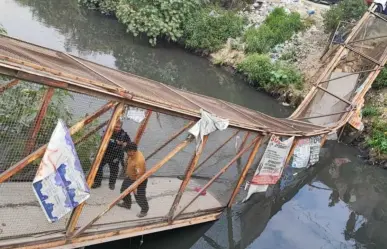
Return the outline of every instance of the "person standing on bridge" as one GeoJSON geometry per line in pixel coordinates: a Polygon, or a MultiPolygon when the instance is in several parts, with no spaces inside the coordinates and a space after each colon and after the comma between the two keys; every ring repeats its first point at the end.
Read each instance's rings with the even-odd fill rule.
{"type": "Polygon", "coordinates": [[[131,141],[129,136],[122,128],[122,121],[118,120],[115,126],[107,148],[101,163],[99,166],[95,181],[91,188],[96,188],[100,187],[102,183],[103,173],[103,169],[106,163],[109,165],[110,172],[109,183],[109,189],[114,190],[119,171],[119,165],[120,161],[124,166],[124,151],[127,150],[128,145],[131,141]]]}
{"type": "MultiPolygon", "coordinates": [[[[128,152],[127,150],[128,158],[126,170],[126,177],[123,182],[121,189],[121,193],[129,187],[145,173],[146,169],[145,163],[145,159],[142,153],[137,149],[137,145],[132,142],[128,144],[128,152]]],[[[141,218],[146,216],[149,209],[149,205],[146,197],[146,193],[147,179],[141,183],[136,190],[133,191],[136,201],[141,208],[141,212],[136,216],[141,218]]],[[[129,194],[123,198],[123,203],[119,203],[118,206],[130,209],[132,202],[131,198],[131,194],[129,194]]]]}

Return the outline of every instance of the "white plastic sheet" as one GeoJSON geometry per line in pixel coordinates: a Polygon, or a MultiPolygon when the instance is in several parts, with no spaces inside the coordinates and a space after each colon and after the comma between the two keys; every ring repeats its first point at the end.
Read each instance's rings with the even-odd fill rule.
{"type": "Polygon", "coordinates": [[[217,130],[224,130],[228,127],[229,123],[229,120],[220,118],[207,112],[203,110],[201,110],[201,118],[189,131],[189,133],[196,137],[196,150],[198,150],[199,146],[200,146],[205,135],[207,135],[217,130]]]}
{"type": "Polygon", "coordinates": [[[265,152],[261,160],[253,178],[250,184],[247,196],[244,201],[248,200],[252,194],[259,192],[265,192],[270,184],[276,184],[280,178],[284,167],[285,162],[287,158],[291,147],[294,140],[294,136],[283,141],[282,142],[278,136],[272,135],[269,142],[265,152]]]}
{"type": "Polygon", "coordinates": [[[296,147],[294,151],[293,158],[291,163],[291,167],[296,168],[306,168],[308,165],[310,157],[310,139],[308,138],[304,138],[306,139],[299,139],[297,142],[296,147]]]}
{"type": "Polygon", "coordinates": [[[44,212],[49,222],[55,222],[71,211],[77,206],[89,198],[90,194],[90,190],[86,182],[83,170],[82,168],[72,140],[70,134],[63,121],[59,120],[57,125],[51,137],[46,151],[43,157],[33,182],[33,189],[44,212]]]}
{"type": "Polygon", "coordinates": [[[127,111],[126,116],[128,119],[133,121],[137,123],[141,123],[145,118],[145,111],[141,109],[132,107],[128,107],[130,108],[127,111]]]}

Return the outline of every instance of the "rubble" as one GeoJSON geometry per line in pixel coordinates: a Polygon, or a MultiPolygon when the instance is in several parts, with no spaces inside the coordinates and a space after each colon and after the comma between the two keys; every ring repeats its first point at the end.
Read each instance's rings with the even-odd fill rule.
{"type": "MultiPolygon", "coordinates": [[[[325,5],[317,4],[304,0],[257,0],[248,8],[244,10],[241,14],[247,18],[248,22],[247,28],[254,27],[258,28],[274,8],[281,7],[289,12],[298,12],[303,19],[308,18],[313,25],[305,31],[294,35],[292,39],[282,44],[277,45],[271,52],[270,55],[273,60],[284,59],[294,63],[305,75],[306,82],[310,81],[321,65],[319,61],[320,56],[325,47],[329,37],[323,30],[323,19],[322,15],[329,7],[325,5]]],[[[307,86],[305,90],[309,89],[307,86]]]]}
{"type": "MultiPolygon", "coordinates": [[[[305,95],[310,88],[314,75],[321,66],[320,60],[321,54],[324,50],[330,36],[323,32],[323,19],[322,15],[330,6],[318,4],[304,0],[256,0],[239,14],[243,16],[249,21],[245,28],[246,29],[253,27],[257,28],[263,23],[266,18],[275,8],[280,7],[284,8],[288,12],[298,12],[303,19],[307,19],[310,26],[306,31],[296,34],[289,40],[282,44],[277,45],[269,54],[273,60],[281,59],[293,64],[304,73],[305,79],[305,86],[303,91],[305,95]]],[[[223,49],[215,53],[211,54],[212,61],[217,64],[226,65],[235,68],[237,63],[241,61],[244,57],[244,49],[245,45],[241,39],[229,39],[223,49]]]]}

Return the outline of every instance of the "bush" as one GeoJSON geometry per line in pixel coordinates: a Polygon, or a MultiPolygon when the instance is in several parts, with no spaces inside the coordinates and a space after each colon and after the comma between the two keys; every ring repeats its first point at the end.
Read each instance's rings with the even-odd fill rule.
{"type": "Polygon", "coordinates": [[[140,33],[145,33],[149,38],[149,42],[153,45],[157,43],[157,38],[162,37],[175,41],[183,35],[183,25],[185,21],[191,18],[193,14],[199,6],[195,0],[171,0],[167,1],[163,0],[155,0],[151,1],[147,0],[120,0],[117,10],[116,15],[121,22],[127,26],[127,31],[136,36],[140,33]]]}
{"type": "Polygon", "coordinates": [[[330,33],[336,29],[340,21],[346,21],[348,22],[352,20],[356,20],[360,19],[362,15],[366,12],[367,8],[368,8],[364,0],[342,0],[337,4],[331,7],[328,11],[323,14],[324,22],[324,28],[326,33],[330,33]]]}
{"type": "MultiPolygon", "coordinates": [[[[20,82],[19,84],[3,92],[0,99],[0,145],[5,150],[1,153],[5,156],[4,166],[8,166],[14,164],[14,159],[22,158],[26,143],[26,137],[34,123],[36,116],[40,109],[40,101],[43,97],[47,89],[46,87],[38,86],[25,82],[20,82]]],[[[62,119],[67,125],[74,123],[72,113],[68,110],[67,101],[72,99],[72,95],[66,90],[56,89],[43,120],[36,140],[36,144],[35,148],[40,146],[48,142],[57,123],[58,119],[62,119]]],[[[94,134],[82,143],[77,146],[77,150],[82,166],[87,170],[91,164],[91,158],[97,150],[99,145],[99,134],[94,134]]],[[[73,138],[78,138],[98,124],[89,124],[84,130],[77,133],[73,138]]],[[[0,172],[6,168],[0,166],[0,172]]],[[[39,160],[32,164],[39,164],[39,160]]]]}
{"type": "Polygon", "coordinates": [[[302,88],[303,78],[301,72],[293,67],[283,63],[284,62],[272,62],[268,56],[255,53],[247,56],[238,66],[238,70],[246,75],[249,82],[252,86],[259,88],[263,88],[266,90],[271,90],[283,88],[293,84],[298,89],[302,88]]]}
{"type": "Polygon", "coordinates": [[[375,121],[372,126],[372,130],[370,138],[367,141],[368,145],[374,149],[379,155],[382,154],[387,154],[387,123],[382,121],[375,121]]]}
{"type": "Polygon", "coordinates": [[[378,76],[374,82],[373,84],[373,88],[379,89],[385,87],[387,87],[387,68],[383,68],[380,72],[378,76]]]}
{"type": "Polygon", "coordinates": [[[93,9],[97,9],[103,13],[104,14],[109,15],[113,15],[116,11],[117,7],[119,3],[119,0],[78,0],[79,3],[88,7],[89,8],[93,9]]]}
{"type": "Polygon", "coordinates": [[[291,39],[294,33],[304,29],[304,25],[299,14],[297,13],[293,13],[287,14],[283,8],[275,8],[271,14],[267,17],[262,25],[258,28],[251,28],[246,32],[244,37],[247,45],[246,49],[248,53],[249,52],[267,53],[278,44],[284,43],[287,40],[291,39]]]}
{"type": "Polygon", "coordinates": [[[0,25],[0,34],[7,34],[6,30],[5,30],[1,24],[0,25]]]}
{"type": "Polygon", "coordinates": [[[240,35],[245,22],[243,18],[231,11],[222,10],[218,8],[204,8],[199,11],[189,19],[187,21],[184,27],[184,42],[186,47],[194,49],[204,49],[212,52],[221,48],[228,38],[235,38],[240,35]]]}
{"type": "Polygon", "coordinates": [[[371,116],[376,116],[380,114],[380,110],[379,112],[378,108],[371,106],[367,106],[362,110],[362,114],[364,117],[371,116]]]}

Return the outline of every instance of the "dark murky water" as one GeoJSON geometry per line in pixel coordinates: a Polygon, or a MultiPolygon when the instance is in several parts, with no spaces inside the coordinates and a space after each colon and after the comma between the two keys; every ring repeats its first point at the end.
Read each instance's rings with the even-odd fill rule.
{"type": "MultiPolygon", "coordinates": [[[[387,239],[384,232],[387,227],[387,182],[387,172],[365,165],[357,156],[357,150],[336,143],[328,143],[319,165],[307,172],[294,172],[289,168],[286,173],[287,181],[283,180],[264,195],[256,195],[245,205],[237,205],[216,222],[145,236],[141,246],[141,238],[135,238],[104,245],[95,246],[95,248],[166,248],[186,249],[213,248],[217,249],[226,248],[242,249],[247,248],[325,248],[387,248],[387,239]]],[[[252,90],[239,79],[220,69],[211,65],[207,60],[187,53],[180,49],[168,44],[161,44],[154,48],[150,48],[145,40],[134,38],[125,33],[125,29],[114,20],[80,8],[74,0],[0,0],[0,22],[7,30],[9,35],[48,47],[72,53],[108,66],[114,67],[185,89],[223,99],[276,116],[287,116],[290,110],[280,105],[266,95],[252,90]]]]}

